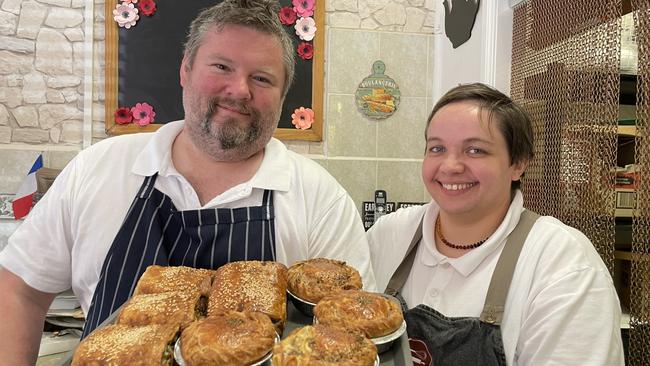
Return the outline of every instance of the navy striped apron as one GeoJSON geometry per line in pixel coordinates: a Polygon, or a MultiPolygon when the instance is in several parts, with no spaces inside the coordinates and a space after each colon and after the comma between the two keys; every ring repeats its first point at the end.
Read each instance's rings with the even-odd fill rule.
{"type": "Polygon", "coordinates": [[[90,333],[131,296],[140,277],[147,267],[153,264],[215,269],[230,261],[249,260],[275,260],[275,242],[273,196],[272,191],[264,190],[262,206],[235,208],[219,208],[182,211],[177,211],[170,198],[154,188],[157,173],[146,178],[133,201],[124,221],[113,242],[104,261],[99,280],[92,298],[83,333],[83,338],[90,333]]]}

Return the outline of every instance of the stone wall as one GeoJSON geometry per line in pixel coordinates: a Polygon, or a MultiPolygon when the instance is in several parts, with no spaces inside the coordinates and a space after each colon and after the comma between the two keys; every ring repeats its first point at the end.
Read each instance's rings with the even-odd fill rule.
{"type": "Polygon", "coordinates": [[[326,23],[330,28],[347,28],[377,30],[399,32],[433,33],[435,28],[434,0],[371,0],[367,1],[359,0],[332,0],[327,2],[326,7],[327,16],[326,23]]]}
{"type": "Polygon", "coordinates": [[[84,36],[83,28],[84,24],[83,12],[84,4],[83,0],[41,0],[37,1],[3,0],[0,6],[0,144],[26,143],[31,144],[60,144],[69,145],[80,144],[82,139],[84,58],[83,52],[84,36]]]}

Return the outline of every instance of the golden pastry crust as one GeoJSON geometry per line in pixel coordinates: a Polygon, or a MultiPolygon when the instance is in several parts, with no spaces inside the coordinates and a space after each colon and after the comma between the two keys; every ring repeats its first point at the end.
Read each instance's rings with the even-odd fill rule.
{"type": "Polygon", "coordinates": [[[242,312],[231,311],[217,315],[208,317],[193,323],[182,332],[180,345],[182,356],[187,366],[202,365],[243,366],[249,365],[259,360],[271,350],[275,342],[276,332],[271,320],[264,314],[257,312],[242,312]]]}
{"type": "Polygon", "coordinates": [[[142,294],[133,296],[124,306],[120,312],[115,324],[122,324],[132,326],[139,326],[153,324],[174,324],[184,328],[194,321],[206,315],[207,307],[207,298],[202,296],[199,290],[183,292],[169,292],[154,294],[142,294]]]}
{"type": "Polygon", "coordinates": [[[150,265],[145,271],[138,281],[133,295],[169,292],[177,292],[192,291],[198,289],[204,296],[209,293],[212,281],[215,271],[206,269],[202,269],[183,266],[168,266],[150,265]]]}
{"type": "Polygon", "coordinates": [[[326,366],[330,365],[347,366],[374,366],[377,355],[377,350],[374,344],[359,331],[339,327],[316,324],[316,325],[299,328],[290,333],[284,340],[274,346],[272,360],[272,365],[277,366],[299,365],[304,366],[326,366]]]}
{"type": "Polygon", "coordinates": [[[174,365],[173,347],[179,332],[178,326],[168,325],[152,325],[137,327],[132,327],[124,325],[110,325],[105,327],[97,329],[81,342],[75,351],[71,365],[75,366],[88,365],[138,365],[142,366],[155,365],[174,365]]]}
{"type": "Polygon", "coordinates": [[[319,324],[332,325],[355,328],[363,332],[368,338],[375,338],[387,335],[397,330],[404,320],[400,305],[381,294],[368,292],[360,290],[342,290],[333,293],[320,300],[314,309],[314,314],[319,324]]]}
{"type": "Polygon", "coordinates": [[[316,258],[294,263],[288,270],[288,287],[290,292],[301,299],[309,302],[316,303],[331,292],[341,289],[362,289],[362,283],[361,276],[357,270],[341,261],[323,258],[316,258]]]}
{"type": "Polygon", "coordinates": [[[208,315],[218,314],[229,310],[242,311],[256,311],[261,312],[269,316],[281,335],[286,318],[286,304],[287,270],[283,264],[270,261],[240,261],[226,264],[217,270],[209,298],[208,315]]]}

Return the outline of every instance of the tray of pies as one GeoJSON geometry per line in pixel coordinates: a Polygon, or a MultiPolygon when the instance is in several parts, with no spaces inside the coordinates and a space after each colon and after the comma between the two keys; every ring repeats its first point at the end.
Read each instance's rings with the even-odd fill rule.
{"type": "MultiPolygon", "coordinates": [[[[396,365],[401,366],[412,365],[407,335],[400,322],[397,329],[391,329],[398,322],[390,311],[394,307],[391,300],[382,295],[364,292],[358,272],[343,262],[319,259],[313,262],[327,273],[313,283],[328,283],[323,287],[311,286],[312,293],[300,292],[302,296],[314,301],[310,309],[317,314],[318,323],[314,325],[314,316],[299,307],[301,303],[288,301],[292,274],[285,265],[276,262],[246,261],[229,263],[215,270],[196,269],[185,267],[149,266],[138,281],[133,296],[110,316],[72,351],[62,365],[84,365],[95,364],[118,365],[126,364],[159,365],[276,365],[293,364],[286,356],[306,344],[321,345],[321,351],[334,352],[334,355],[315,353],[303,356],[318,360],[322,357],[339,360],[332,364],[353,366],[396,365]],[[377,312],[378,324],[368,326],[369,320],[357,316],[360,323],[345,327],[332,319],[340,311],[352,311],[350,303],[355,301],[367,303],[372,311],[377,312]],[[329,344],[337,344],[331,350],[329,344]]],[[[298,281],[304,289],[309,280],[303,278],[298,281]]],[[[314,263],[307,263],[308,272],[313,271],[314,263]]]]}

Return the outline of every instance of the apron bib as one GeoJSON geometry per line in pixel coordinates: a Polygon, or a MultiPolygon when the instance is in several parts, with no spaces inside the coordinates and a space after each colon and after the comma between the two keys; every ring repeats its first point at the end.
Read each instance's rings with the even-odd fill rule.
{"type": "Polygon", "coordinates": [[[275,245],[273,193],[265,189],[262,205],[253,207],[206,209],[178,211],[169,197],[154,188],[157,174],[146,177],[125,218],[106,256],[87,316],[82,338],[88,335],[112,313],[130,298],[141,275],[149,265],[180,266],[215,269],[228,262],[244,260],[275,261],[275,245]]]}
{"type": "Polygon", "coordinates": [[[522,214],[517,225],[508,238],[498,261],[489,286],[483,310],[480,317],[447,317],[422,303],[409,310],[399,292],[405,283],[413,264],[418,246],[422,238],[422,221],[416,231],[404,259],[391,278],[385,292],[398,298],[402,304],[414,366],[424,366],[460,365],[505,366],[506,360],[500,327],[510,284],[519,255],[529,232],[539,215],[526,209],[522,214]]]}

